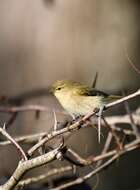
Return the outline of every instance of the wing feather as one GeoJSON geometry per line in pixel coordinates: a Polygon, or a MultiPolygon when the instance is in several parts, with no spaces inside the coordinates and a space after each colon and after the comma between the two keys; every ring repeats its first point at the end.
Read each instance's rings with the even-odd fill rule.
{"type": "Polygon", "coordinates": [[[80,86],[77,88],[78,94],[85,96],[99,96],[108,97],[109,95],[101,91],[95,89],[91,87],[84,86],[80,86]]]}

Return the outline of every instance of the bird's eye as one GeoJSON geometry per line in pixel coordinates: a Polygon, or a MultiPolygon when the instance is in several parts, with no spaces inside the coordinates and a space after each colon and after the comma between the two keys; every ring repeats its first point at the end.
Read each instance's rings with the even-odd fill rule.
{"type": "Polygon", "coordinates": [[[61,90],[61,87],[58,87],[57,90],[61,90]]]}

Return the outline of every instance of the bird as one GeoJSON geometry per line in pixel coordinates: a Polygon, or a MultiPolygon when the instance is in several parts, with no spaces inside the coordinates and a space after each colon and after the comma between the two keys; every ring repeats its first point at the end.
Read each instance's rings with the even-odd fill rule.
{"type": "Polygon", "coordinates": [[[121,98],[121,96],[115,95],[110,95],[106,93],[89,86],[73,81],[69,80],[57,80],[52,86],[52,91],[54,95],[62,106],[72,117],[74,119],[80,116],[83,116],[93,112],[95,109],[99,109],[104,107],[107,104],[121,98]]]}

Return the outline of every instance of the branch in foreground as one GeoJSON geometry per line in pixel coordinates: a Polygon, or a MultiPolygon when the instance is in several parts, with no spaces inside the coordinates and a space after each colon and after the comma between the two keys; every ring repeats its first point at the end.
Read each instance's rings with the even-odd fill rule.
{"type": "Polygon", "coordinates": [[[91,172],[88,174],[82,177],[80,177],[75,180],[64,184],[55,188],[50,189],[52,190],[60,190],[65,189],[72,186],[80,184],[84,182],[90,178],[91,177],[98,173],[103,169],[115,161],[115,160],[120,156],[116,155],[114,156],[103,164],[96,169],[91,172]]]}
{"type": "MultiPolygon", "coordinates": [[[[53,190],[60,190],[65,189],[72,186],[80,184],[84,182],[93,176],[100,172],[105,168],[111,164],[117,159],[124,154],[129,151],[131,151],[135,149],[140,147],[139,142],[140,144],[140,138],[139,140],[135,140],[135,142],[131,143],[128,145],[126,145],[124,149],[118,152],[114,150],[116,153],[114,154],[110,154],[110,156],[113,156],[111,158],[101,165],[96,168],[92,171],[86,175],[82,177],[80,177],[75,180],[64,184],[52,189],[53,190]]],[[[97,157],[96,159],[96,156],[94,160],[96,160],[96,161],[101,159],[101,157],[97,157]]],[[[113,153],[113,151],[111,152],[113,153]]],[[[108,154],[107,152],[106,154],[108,154]]]]}
{"type": "MultiPolygon", "coordinates": [[[[17,184],[23,175],[29,170],[35,167],[37,167],[57,159],[57,155],[61,152],[60,149],[62,148],[62,144],[59,148],[53,150],[41,156],[28,160],[23,161],[23,160],[19,162],[18,166],[14,173],[8,181],[4,185],[0,186],[0,190],[10,190],[14,188],[17,184]]],[[[117,158],[121,155],[127,152],[135,149],[139,147],[140,142],[140,138],[138,138],[138,139],[129,144],[125,145],[122,150],[118,152],[116,149],[111,151],[107,152],[104,154],[94,157],[92,157],[88,163],[89,164],[91,164],[100,160],[102,160],[111,156],[113,156],[113,157],[97,168],[85,176],[77,179],[78,182],[74,181],[63,185],[63,186],[57,188],[62,189],[71,186],[77,183],[78,184],[83,182],[83,180],[86,180],[100,171],[105,167],[111,163],[117,158]]],[[[90,118],[97,113],[98,109],[97,111],[92,112],[73,124],[69,126],[59,130],[53,131],[50,133],[39,142],[30,149],[29,149],[28,153],[30,156],[41,146],[45,143],[59,135],[69,132],[72,132],[76,130],[79,130],[84,123],[90,118]]],[[[140,90],[138,90],[138,91],[133,94],[132,94],[114,102],[106,105],[105,108],[107,109],[111,107],[121,103],[125,101],[140,95],[140,90]]]]}
{"type": "Polygon", "coordinates": [[[23,160],[20,161],[15,171],[8,181],[3,185],[0,186],[0,190],[11,190],[17,185],[19,181],[26,172],[34,168],[41,166],[54,160],[55,158],[56,160],[57,155],[62,147],[62,143],[60,146],[59,144],[59,147],[41,156],[39,156],[30,160],[23,161],[23,160]]]}

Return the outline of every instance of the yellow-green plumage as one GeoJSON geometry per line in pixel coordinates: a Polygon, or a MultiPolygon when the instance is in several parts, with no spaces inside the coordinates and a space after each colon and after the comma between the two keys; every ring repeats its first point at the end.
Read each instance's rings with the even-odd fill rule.
{"type": "Polygon", "coordinates": [[[57,81],[53,86],[53,90],[54,94],[59,101],[60,103],[63,107],[66,110],[73,116],[85,115],[91,112],[96,108],[101,108],[99,107],[103,106],[108,103],[120,98],[120,96],[115,96],[109,95],[103,92],[97,90],[91,87],[86,86],[76,82],[64,80],[60,81],[57,81]]]}

